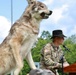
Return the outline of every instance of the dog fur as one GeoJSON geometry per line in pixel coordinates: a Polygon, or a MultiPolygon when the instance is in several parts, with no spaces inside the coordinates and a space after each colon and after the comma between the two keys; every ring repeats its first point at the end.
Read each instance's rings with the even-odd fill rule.
{"type": "Polygon", "coordinates": [[[33,61],[31,53],[31,49],[37,38],[39,31],[40,23],[42,20],[43,19],[47,19],[52,13],[52,11],[48,10],[48,9],[45,4],[44,4],[41,2],[34,0],[26,0],[28,1],[28,5],[26,9],[20,18],[20,19],[17,20],[12,26],[8,35],[0,45],[0,75],[5,75],[13,70],[13,71],[12,75],[18,75],[21,70],[23,66],[23,59],[26,59],[31,69],[36,69],[35,65],[33,61]]]}

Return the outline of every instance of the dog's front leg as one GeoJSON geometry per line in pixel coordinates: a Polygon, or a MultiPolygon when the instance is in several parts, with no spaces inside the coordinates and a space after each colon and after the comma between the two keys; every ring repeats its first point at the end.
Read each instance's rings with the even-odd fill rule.
{"type": "Polygon", "coordinates": [[[12,70],[10,74],[10,75],[14,75],[14,71],[12,70]]]}
{"type": "Polygon", "coordinates": [[[11,50],[13,54],[16,64],[15,68],[14,75],[18,75],[23,66],[23,64],[20,54],[20,49],[21,45],[18,43],[20,42],[18,42],[14,39],[10,41],[10,44],[11,50]]]}
{"type": "Polygon", "coordinates": [[[36,69],[36,67],[33,60],[31,53],[31,51],[29,52],[28,53],[26,57],[26,59],[31,69],[36,69]]]}

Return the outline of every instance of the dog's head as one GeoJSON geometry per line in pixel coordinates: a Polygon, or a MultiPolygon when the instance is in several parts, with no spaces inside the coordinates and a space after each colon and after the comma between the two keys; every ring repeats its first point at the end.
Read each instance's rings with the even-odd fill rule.
{"type": "Polygon", "coordinates": [[[27,11],[28,11],[27,16],[29,13],[31,17],[38,19],[47,19],[52,13],[52,11],[50,9],[49,11],[47,7],[44,3],[34,0],[27,0],[29,5],[28,4],[27,11]]]}

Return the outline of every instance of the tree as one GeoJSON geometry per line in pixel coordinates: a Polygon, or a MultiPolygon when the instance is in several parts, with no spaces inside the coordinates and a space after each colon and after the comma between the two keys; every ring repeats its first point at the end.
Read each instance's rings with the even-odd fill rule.
{"type": "Polygon", "coordinates": [[[50,35],[49,31],[43,31],[40,37],[41,38],[46,39],[50,39],[51,37],[51,33],[50,35]]]}
{"type": "Polygon", "coordinates": [[[75,34],[70,37],[68,38],[74,43],[76,43],[76,35],[75,34]]]}
{"type": "Polygon", "coordinates": [[[66,40],[64,43],[70,50],[71,51],[66,53],[68,54],[65,54],[67,61],[71,64],[75,63],[76,61],[76,55],[75,57],[76,53],[76,43],[72,41],[72,38],[71,40],[72,36],[71,35],[71,39],[70,37],[67,39],[66,40]]]}

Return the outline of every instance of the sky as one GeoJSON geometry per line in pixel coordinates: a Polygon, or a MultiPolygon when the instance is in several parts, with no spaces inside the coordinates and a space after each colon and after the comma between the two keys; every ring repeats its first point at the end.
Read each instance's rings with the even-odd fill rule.
{"type": "MultiPolygon", "coordinates": [[[[58,29],[64,30],[63,31],[63,32],[67,37],[71,37],[69,36],[76,34],[76,0],[37,0],[40,1],[46,4],[48,8],[48,9],[53,11],[52,15],[47,19],[43,20],[40,25],[39,37],[40,35],[41,34],[43,30],[48,31],[52,34],[52,31],[58,29]]],[[[11,27],[11,0],[4,0],[0,0],[0,43],[2,42],[4,38],[8,35],[9,31],[9,30],[11,27]]],[[[12,6],[13,4],[13,10],[12,14],[13,12],[13,18],[12,16],[13,20],[13,23],[21,16],[25,9],[27,5],[28,5],[27,0],[12,0],[13,1],[12,6]]]]}

